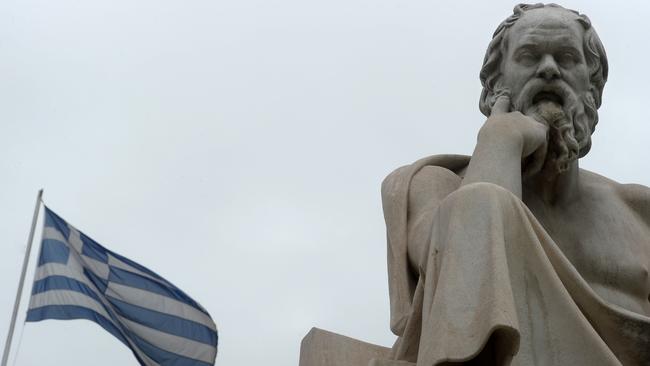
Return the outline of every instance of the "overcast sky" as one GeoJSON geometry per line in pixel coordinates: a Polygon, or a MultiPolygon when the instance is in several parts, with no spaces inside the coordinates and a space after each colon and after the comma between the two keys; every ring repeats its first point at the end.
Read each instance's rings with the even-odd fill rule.
{"type": "MultiPolygon", "coordinates": [[[[297,365],[301,338],[314,326],[389,347],[395,339],[389,330],[385,232],[379,192],[381,181],[393,169],[428,155],[442,153],[470,154],[484,117],[478,112],[479,69],[494,28],[510,14],[515,3],[508,1],[259,0],[169,1],[162,0],[60,1],[4,0],[0,5],[0,241],[3,248],[0,266],[0,338],[6,336],[37,190],[45,188],[44,201],[57,213],[103,245],[156,271],[192,296],[210,312],[220,329],[218,366],[297,365]]],[[[562,4],[589,14],[609,54],[610,76],[591,153],[582,162],[582,166],[622,182],[650,183],[647,111],[650,83],[648,2],[570,1],[562,4]]],[[[23,333],[15,365],[138,365],[128,349],[93,322],[52,320],[17,326],[12,362],[23,333]]],[[[23,322],[27,304],[25,296],[19,320],[23,322]]],[[[26,287],[30,289],[33,266],[29,269],[26,287]]]]}

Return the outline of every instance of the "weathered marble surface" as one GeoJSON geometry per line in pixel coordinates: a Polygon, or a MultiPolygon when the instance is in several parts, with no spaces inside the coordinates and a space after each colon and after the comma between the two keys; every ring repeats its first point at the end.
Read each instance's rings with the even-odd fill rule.
{"type": "MultiPolygon", "coordinates": [[[[489,46],[480,75],[483,91],[478,105],[487,118],[480,130],[472,156],[441,155],[425,158],[392,172],[382,184],[382,198],[388,234],[388,259],[391,329],[398,339],[389,354],[369,362],[373,365],[459,365],[516,366],[581,365],[589,366],[650,365],[650,189],[641,185],[621,184],[579,168],[578,160],[589,152],[608,71],[606,52],[588,17],[555,5],[521,5],[498,27],[489,46]]],[[[354,348],[327,342],[327,350],[338,347],[354,354],[354,348]]],[[[337,365],[356,365],[366,359],[347,363],[348,355],[337,365]]],[[[308,353],[319,351],[313,346],[308,353]]]]}
{"type": "MultiPolygon", "coordinates": [[[[470,157],[454,156],[432,156],[394,172],[384,184],[384,203],[389,230],[390,252],[394,264],[390,279],[394,282],[403,280],[412,296],[398,300],[411,301],[405,326],[393,350],[393,358],[437,366],[447,361],[471,361],[479,365],[646,365],[650,359],[650,318],[639,308],[628,309],[618,304],[624,304],[621,296],[609,297],[589,283],[542,224],[519,197],[494,183],[478,182],[461,186],[462,178],[454,172],[461,171],[470,157]],[[408,250],[422,250],[418,272],[398,267],[400,261],[409,261],[408,250]],[[426,204],[422,204],[422,195],[427,195],[426,204]]],[[[636,235],[621,230],[638,231],[639,235],[650,235],[650,222],[637,220],[635,207],[650,208],[650,190],[637,186],[621,185],[582,170],[582,181],[597,186],[594,199],[603,200],[602,192],[612,191],[631,200],[623,202],[613,217],[602,217],[621,229],[613,234],[601,222],[598,235],[621,246],[636,235]]],[[[644,271],[647,256],[630,250],[628,259],[614,268],[647,286],[644,271]]]]}

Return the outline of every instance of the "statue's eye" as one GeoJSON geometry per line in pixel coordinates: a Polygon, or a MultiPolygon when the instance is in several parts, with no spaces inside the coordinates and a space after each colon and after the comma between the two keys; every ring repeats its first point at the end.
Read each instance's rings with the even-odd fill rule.
{"type": "Polygon", "coordinates": [[[577,55],[575,53],[571,52],[563,52],[556,56],[557,58],[557,62],[563,67],[569,67],[573,66],[577,63],[579,59],[577,55]]]}
{"type": "Polygon", "coordinates": [[[517,61],[522,64],[528,66],[530,66],[534,64],[537,60],[537,55],[530,51],[522,51],[517,54],[517,61]]]}

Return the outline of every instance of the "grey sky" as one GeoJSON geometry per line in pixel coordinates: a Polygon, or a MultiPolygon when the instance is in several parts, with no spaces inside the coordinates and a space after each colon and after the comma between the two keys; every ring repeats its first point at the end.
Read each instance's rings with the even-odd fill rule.
{"type": "MultiPolygon", "coordinates": [[[[0,185],[2,260],[0,267],[0,337],[5,338],[36,192],[45,187],[45,202],[65,219],[107,247],[145,265],[179,286],[209,310],[220,330],[219,366],[297,365],[300,340],[313,325],[382,345],[391,345],[395,337],[389,332],[385,233],[379,193],[380,182],[391,170],[427,155],[439,153],[470,153],[483,118],[478,109],[478,72],[493,29],[511,12],[514,1],[307,1],[303,0],[169,1],[54,1],[8,0],[0,4],[0,164],[4,179],[0,185]]],[[[570,1],[562,4],[589,14],[609,54],[610,75],[591,152],[581,166],[623,182],[650,184],[647,112],[649,8],[648,2],[570,1]]],[[[49,321],[26,324],[16,365],[137,365],[129,350],[95,324],[87,321],[49,321]]],[[[13,353],[21,332],[19,324],[13,353]]]]}

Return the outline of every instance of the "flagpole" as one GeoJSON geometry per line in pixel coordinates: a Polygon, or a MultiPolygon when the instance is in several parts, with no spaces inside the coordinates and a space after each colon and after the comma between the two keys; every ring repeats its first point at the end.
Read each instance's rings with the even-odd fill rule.
{"type": "Polygon", "coordinates": [[[16,318],[20,303],[20,300],[22,292],[27,268],[30,256],[31,249],[36,225],[42,197],[43,189],[40,189],[37,196],[33,217],[30,233],[28,238],[26,251],[24,259],[16,297],[15,301],[10,325],[5,345],[1,366],[6,366],[8,359],[15,326],[16,318]]]}

